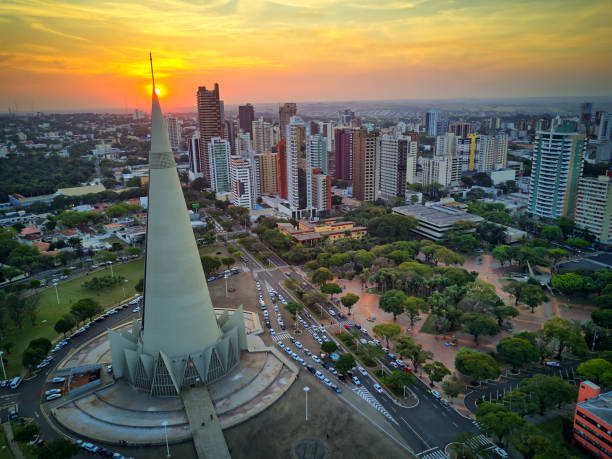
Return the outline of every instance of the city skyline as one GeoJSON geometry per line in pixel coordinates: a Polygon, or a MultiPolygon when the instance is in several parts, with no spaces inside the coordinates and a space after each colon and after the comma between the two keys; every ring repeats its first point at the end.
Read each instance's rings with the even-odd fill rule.
{"type": "Polygon", "coordinates": [[[150,49],[161,70],[156,77],[168,110],[192,106],[198,86],[212,87],[216,81],[223,87],[222,99],[229,104],[293,101],[477,98],[551,96],[610,96],[611,44],[610,24],[611,12],[605,0],[581,5],[559,0],[553,5],[526,1],[492,5],[475,1],[456,6],[453,2],[425,2],[313,1],[306,7],[290,0],[274,3],[221,1],[202,7],[186,1],[136,3],[89,2],[45,1],[24,2],[12,0],[0,5],[4,51],[0,57],[0,106],[3,112],[11,105],[21,111],[72,110],[93,110],[113,107],[144,108],[151,90],[145,57],[150,49]]]}

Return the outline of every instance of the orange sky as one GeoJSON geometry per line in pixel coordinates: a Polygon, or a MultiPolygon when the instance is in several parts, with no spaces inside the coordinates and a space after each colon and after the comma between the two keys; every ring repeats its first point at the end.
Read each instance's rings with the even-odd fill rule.
{"type": "Polygon", "coordinates": [[[1,0],[0,5],[0,108],[4,113],[11,104],[23,111],[149,107],[149,49],[153,52],[157,80],[164,88],[164,109],[194,106],[197,86],[219,83],[225,103],[419,98],[612,95],[612,9],[610,0],[552,0],[538,1],[476,0],[412,1],[390,0],[150,0],[141,4],[128,0],[1,0]]]}

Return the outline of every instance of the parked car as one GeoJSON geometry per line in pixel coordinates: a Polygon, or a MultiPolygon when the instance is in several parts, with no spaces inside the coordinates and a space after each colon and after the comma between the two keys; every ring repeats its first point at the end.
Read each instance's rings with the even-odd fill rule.
{"type": "Polygon", "coordinates": [[[558,362],[554,361],[548,361],[544,363],[546,364],[544,365],[551,367],[560,368],[561,366],[562,365],[558,362]]]}
{"type": "Polygon", "coordinates": [[[438,391],[434,390],[431,391],[432,396],[435,396],[433,397],[439,400],[442,398],[440,393],[438,391]]]}
{"type": "Polygon", "coordinates": [[[355,385],[357,385],[357,386],[361,385],[360,380],[355,376],[353,376],[352,379],[355,385]]]}
{"type": "Polygon", "coordinates": [[[374,388],[377,392],[382,393],[383,393],[383,391],[382,387],[378,384],[374,384],[374,388]]]}

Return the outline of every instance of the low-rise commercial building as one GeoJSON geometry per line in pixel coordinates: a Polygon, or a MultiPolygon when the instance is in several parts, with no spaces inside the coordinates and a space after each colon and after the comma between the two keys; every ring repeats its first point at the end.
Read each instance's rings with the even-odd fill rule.
{"type": "Polygon", "coordinates": [[[441,205],[426,206],[416,205],[400,206],[392,209],[392,213],[413,217],[417,219],[418,223],[417,227],[413,230],[416,234],[436,241],[441,240],[448,231],[452,230],[455,223],[462,221],[477,223],[484,220],[482,217],[465,212],[461,210],[441,205]]]}
{"type": "Polygon", "coordinates": [[[332,241],[346,237],[357,239],[363,239],[367,233],[367,227],[355,226],[355,223],[351,221],[338,221],[335,219],[329,219],[316,222],[310,222],[303,220],[299,220],[297,229],[289,223],[277,223],[277,226],[281,233],[292,236],[297,242],[306,243],[313,245],[319,240],[325,237],[332,241]]]}
{"type": "Polygon", "coordinates": [[[612,391],[604,394],[600,394],[600,387],[590,381],[584,381],[580,385],[577,405],[574,418],[573,433],[574,440],[581,446],[597,457],[612,457],[612,391]]]}

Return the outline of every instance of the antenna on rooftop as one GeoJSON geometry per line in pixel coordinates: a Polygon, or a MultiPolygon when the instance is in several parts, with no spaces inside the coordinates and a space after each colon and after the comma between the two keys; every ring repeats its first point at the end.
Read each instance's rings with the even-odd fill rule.
{"type": "Polygon", "coordinates": [[[153,91],[155,90],[155,86],[154,75],[152,59],[152,54],[150,51],[150,59],[151,73],[152,79],[153,91]]]}

